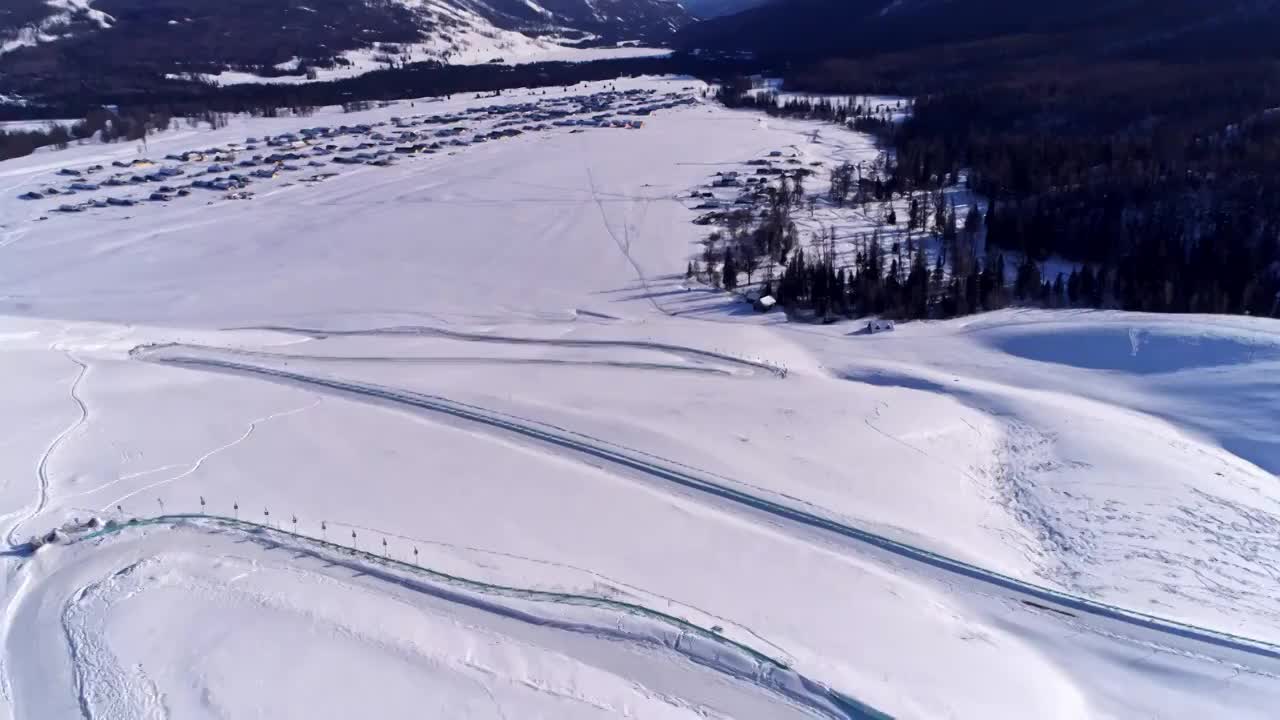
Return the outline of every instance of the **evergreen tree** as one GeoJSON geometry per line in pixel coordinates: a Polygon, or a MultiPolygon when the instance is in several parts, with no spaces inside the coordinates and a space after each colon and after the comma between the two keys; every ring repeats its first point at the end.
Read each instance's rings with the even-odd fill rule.
{"type": "Polygon", "coordinates": [[[734,259],[732,249],[726,249],[724,259],[722,285],[725,290],[733,291],[737,286],[737,277],[738,271],[734,259]]]}
{"type": "Polygon", "coordinates": [[[972,203],[965,218],[964,231],[971,241],[975,239],[983,224],[983,220],[982,215],[978,209],[977,203],[972,203]]]}
{"type": "Polygon", "coordinates": [[[1041,277],[1039,267],[1029,255],[1025,253],[1018,269],[1015,282],[1015,296],[1020,300],[1033,300],[1039,298],[1041,287],[1041,277]]]}
{"type": "Polygon", "coordinates": [[[921,251],[915,254],[906,282],[906,302],[905,313],[908,318],[918,319],[928,317],[928,307],[930,276],[926,262],[925,254],[921,251]]]}

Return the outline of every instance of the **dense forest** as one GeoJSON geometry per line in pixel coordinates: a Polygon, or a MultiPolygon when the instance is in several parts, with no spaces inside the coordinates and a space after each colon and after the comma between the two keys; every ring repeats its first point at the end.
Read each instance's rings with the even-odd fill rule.
{"type": "MultiPolygon", "coordinates": [[[[805,93],[883,93],[914,98],[913,112],[904,123],[842,116],[833,108],[795,103],[775,108],[769,99],[730,91],[727,102],[846,123],[879,135],[892,157],[884,183],[896,194],[934,189],[961,181],[991,202],[983,217],[987,248],[1040,262],[1052,255],[1089,265],[1091,273],[1077,282],[1098,288],[1073,302],[1145,310],[1277,314],[1280,268],[1280,50],[1280,0],[1127,0],[1092,0],[1051,6],[1014,0],[968,0],[950,3],[867,0],[791,0],[687,28],[681,39],[686,48],[767,58],[790,90],[805,93]]],[[[951,307],[937,291],[928,307],[931,314],[945,314],[951,307]]]]}
{"type": "Polygon", "coordinates": [[[923,51],[931,57],[913,76],[920,81],[955,73],[974,58],[966,56],[971,49],[998,55],[1004,65],[1030,59],[1038,63],[1069,57],[1110,60],[1122,58],[1197,61],[1280,56],[1280,0],[1075,0],[1066,4],[1018,0],[776,0],[739,14],[698,22],[683,28],[676,38],[677,47],[707,53],[750,54],[778,65],[810,63],[830,58],[879,59],[896,52],[908,58],[923,51]]]}
{"type": "MultiPolygon", "coordinates": [[[[1014,67],[998,67],[988,46],[973,49],[959,62],[938,60],[934,68],[947,68],[963,77],[959,83],[947,73],[930,73],[929,57],[829,61],[791,71],[786,86],[810,92],[854,92],[868,90],[917,90],[913,111],[903,123],[849,114],[830,104],[793,101],[779,105],[775,99],[741,92],[741,83],[728,83],[721,98],[731,105],[754,105],[774,113],[820,118],[876,133],[891,150],[885,185],[892,193],[931,190],[962,181],[990,202],[982,218],[989,258],[978,260],[977,273],[985,273],[991,251],[1011,251],[1032,261],[1009,292],[995,292],[996,299],[1160,311],[1280,315],[1280,69],[1269,61],[1171,63],[1166,61],[1039,62],[1014,67]],[[1071,294],[1072,278],[1040,278],[1032,265],[1053,256],[1087,264],[1090,270],[1076,280],[1087,292],[1071,294]],[[932,87],[928,78],[948,74],[948,81],[932,87]]],[[[969,279],[964,303],[957,302],[957,288],[933,285],[926,314],[936,316],[993,306],[980,280],[969,279]]],[[[826,286],[848,287],[837,271],[807,257],[795,277],[828,277],[804,282],[798,297],[806,300],[817,286],[820,306],[826,286]]],[[[907,300],[890,303],[899,315],[919,315],[907,300]]]]}

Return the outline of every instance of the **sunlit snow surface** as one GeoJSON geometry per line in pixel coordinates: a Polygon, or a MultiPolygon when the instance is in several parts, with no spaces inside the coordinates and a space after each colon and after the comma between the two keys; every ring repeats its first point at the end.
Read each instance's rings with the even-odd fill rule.
{"type": "MultiPolygon", "coordinates": [[[[151,185],[24,201],[20,194],[70,182],[56,171],[137,158],[139,147],[89,144],[0,164],[0,514],[13,545],[69,520],[200,511],[253,520],[400,559],[481,582],[609,599],[669,614],[775,660],[811,684],[803,694],[720,653],[713,662],[624,613],[432,591],[367,559],[222,527],[160,524],[5,558],[4,706],[14,718],[269,717],[843,717],[852,713],[822,699],[841,695],[898,717],[1271,717],[1280,699],[1280,663],[1264,644],[1280,642],[1279,325],[1264,319],[1013,310],[863,336],[859,324],[791,325],[682,278],[702,234],[687,194],[714,173],[776,150],[828,165],[875,155],[868,138],[833,127],[729,111],[701,102],[645,115],[641,130],[558,127],[407,159],[391,167],[333,166],[334,177],[307,184],[298,173],[253,183],[250,201],[204,191],[171,201],[57,213],[60,203],[150,191],[151,185]],[[1097,616],[829,529],[852,528],[1049,590],[1242,638],[1238,643],[1097,616]]],[[[148,158],[321,125],[351,124],[603,90],[605,83],[543,94],[400,104],[363,113],[251,120],[151,137],[148,158]]],[[[636,78],[615,85],[699,96],[693,81],[636,78]]]]}

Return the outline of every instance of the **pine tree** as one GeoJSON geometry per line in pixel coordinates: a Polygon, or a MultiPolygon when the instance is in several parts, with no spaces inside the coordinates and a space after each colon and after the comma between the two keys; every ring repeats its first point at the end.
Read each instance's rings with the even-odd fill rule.
{"type": "Polygon", "coordinates": [[[940,251],[935,257],[935,263],[931,279],[930,293],[932,297],[938,297],[942,295],[944,290],[944,280],[945,270],[943,254],[940,251]]]}
{"type": "Polygon", "coordinates": [[[732,249],[726,249],[724,259],[722,275],[722,285],[725,290],[733,291],[737,286],[737,267],[734,260],[732,249]]]}
{"type": "Polygon", "coordinates": [[[1029,254],[1024,254],[1023,259],[1018,268],[1015,283],[1015,294],[1018,299],[1023,300],[1034,299],[1040,294],[1041,286],[1041,278],[1039,268],[1029,254]]]}
{"type": "Polygon", "coordinates": [[[978,209],[977,203],[971,204],[964,223],[964,231],[971,241],[975,239],[978,232],[981,230],[983,223],[982,215],[978,209]]]}
{"type": "Polygon", "coordinates": [[[920,251],[915,254],[906,283],[906,313],[908,317],[917,319],[927,317],[930,277],[924,253],[920,251]]]}
{"type": "Polygon", "coordinates": [[[759,257],[748,249],[742,251],[742,270],[746,273],[748,284],[752,283],[752,278],[755,272],[759,267],[759,257]]]}

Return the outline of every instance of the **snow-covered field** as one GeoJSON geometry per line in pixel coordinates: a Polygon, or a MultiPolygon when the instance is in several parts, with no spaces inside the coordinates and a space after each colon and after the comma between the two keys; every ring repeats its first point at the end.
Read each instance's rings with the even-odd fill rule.
{"type": "MultiPolygon", "coordinates": [[[[12,547],[4,558],[3,705],[12,718],[289,717],[587,718],[592,717],[1271,717],[1280,700],[1280,379],[1280,323],[1256,319],[1013,310],[864,336],[859,324],[793,325],[682,279],[703,234],[687,195],[717,170],[779,149],[825,165],[875,156],[866,138],[840,129],[737,112],[701,102],[649,114],[642,129],[555,127],[377,167],[347,166],[320,184],[285,176],[255,183],[251,201],[207,193],[136,206],[53,212],[64,199],[18,200],[20,194],[69,181],[56,171],[136,158],[137,148],[87,144],[0,164],[0,314],[0,527],[12,547]],[[82,529],[89,519],[162,518],[101,533],[82,529]],[[66,523],[69,535],[31,555],[21,544],[66,523]]],[[[146,149],[152,157],[325,124],[373,123],[416,113],[460,113],[496,100],[463,98],[308,118],[241,119],[220,130],[164,133],[146,149]]],[[[629,79],[611,85],[697,95],[698,85],[683,79],[629,79]]],[[[608,82],[528,98],[603,91],[608,82]]]]}
{"type": "Polygon", "coordinates": [[[56,119],[51,120],[9,121],[0,121],[0,131],[9,132],[34,131],[46,131],[55,126],[70,127],[78,121],[71,119],[56,119]]]}

